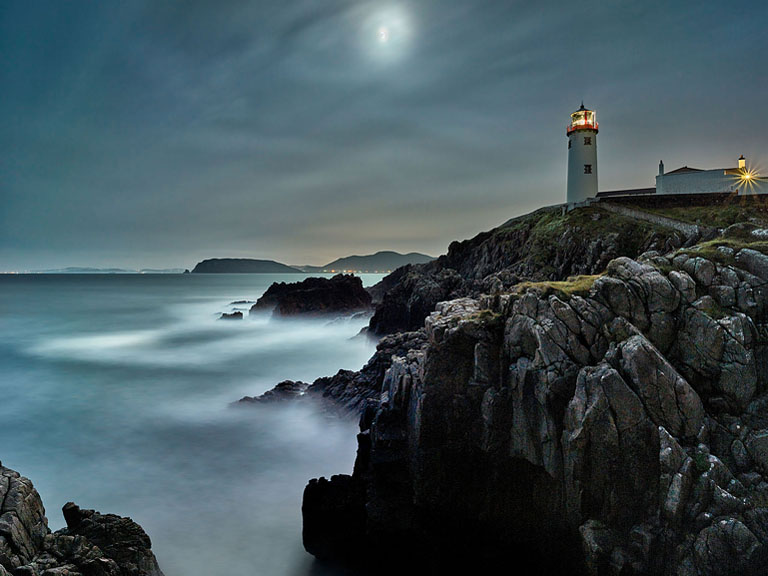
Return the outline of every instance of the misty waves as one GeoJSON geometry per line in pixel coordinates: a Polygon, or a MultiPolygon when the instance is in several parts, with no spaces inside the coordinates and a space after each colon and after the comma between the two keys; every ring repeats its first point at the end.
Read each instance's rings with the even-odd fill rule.
{"type": "MultiPolygon", "coordinates": [[[[368,339],[355,337],[368,321],[360,317],[279,320],[268,314],[248,317],[249,304],[237,305],[234,300],[256,300],[273,281],[298,281],[304,276],[255,275],[41,275],[0,277],[0,420],[0,460],[32,479],[46,504],[50,524],[55,530],[64,524],[59,508],[70,499],[85,507],[132,517],[149,532],[157,558],[167,576],[190,576],[218,574],[291,575],[318,574],[301,545],[301,495],[308,478],[351,470],[355,454],[356,421],[332,415],[309,402],[264,406],[232,407],[240,397],[258,395],[285,379],[309,381],[344,369],[359,369],[376,348],[368,339]],[[240,321],[219,321],[220,314],[240,308],[246,317],[240,321]]],[[[363,275],[365,285],[374,284],[381,276],[363,275]]]]}

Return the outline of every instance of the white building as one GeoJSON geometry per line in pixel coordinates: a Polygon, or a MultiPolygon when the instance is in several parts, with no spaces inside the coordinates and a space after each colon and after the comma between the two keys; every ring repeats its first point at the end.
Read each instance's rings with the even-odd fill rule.
{"type": "Polygon", "coordinates": [[[760,194],[768,193],[768,182],[746,166],[746,160],[743,155],[738,159],[738,167],[713,169],[699,169],[686,166],[670,172],[665,173],[663,161],[659,165],[659,173],[656,177],[656,195],[698,194],[717,193],[760,194]]]}
{"type": "Polygon", "coordinates": [[[598,188],[597,154],[597,143],[598,125],[595,111],[586,109],[582,103],[580,109],[571,114],[571,121],[566,130],[568,141],[568,162],[567,203],[571,205],[581,203],[597,196],[598,188]]]}

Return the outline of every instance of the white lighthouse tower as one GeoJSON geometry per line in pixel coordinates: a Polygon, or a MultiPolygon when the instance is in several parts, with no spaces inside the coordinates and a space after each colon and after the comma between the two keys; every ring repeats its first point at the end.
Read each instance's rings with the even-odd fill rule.
{"type": "Polygon", "coordinates": [[[580,109],[571,114],[571,121],[567,128],[568,148],[567,204],[572,205],[596,197],[598,190],[597,142],[598,126],[595,111],[586,109],[582,103],[580,109]]]}

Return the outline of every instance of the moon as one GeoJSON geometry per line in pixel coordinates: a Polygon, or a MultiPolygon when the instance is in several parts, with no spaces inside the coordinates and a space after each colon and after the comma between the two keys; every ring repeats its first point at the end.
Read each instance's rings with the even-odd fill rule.
{"type": "Polygon", "coordinates": [[[362,43],[361,47],[370,60],[381,65],[391,65],[401,60],[409,53],[414,35],[414,25],[410,12],[401,5],[380,6],[376,9],[371,10],[369,4],[361,15],[360,39],[362,43]]]}

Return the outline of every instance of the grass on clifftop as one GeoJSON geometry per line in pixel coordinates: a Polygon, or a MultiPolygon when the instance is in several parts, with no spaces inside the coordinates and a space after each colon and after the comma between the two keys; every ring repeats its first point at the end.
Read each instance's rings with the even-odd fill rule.
{"type": "Polygon", "coordinates": [[[530,290],[536,290],[543,296],[555,295],[562,299],[568,299],[573,296],[587,296],[595,281],[601,275],[580,275],[570,277],[565,281],[522,282],[516,285],[513,289],[514,293],[518,294],[522,294],[530,290]]]}

